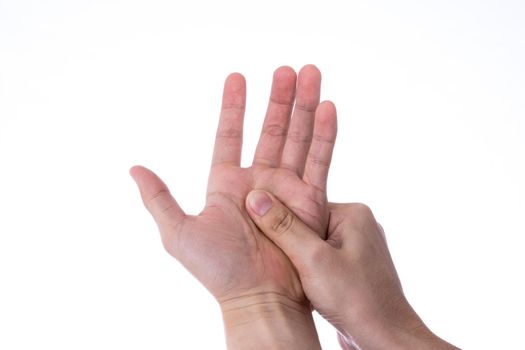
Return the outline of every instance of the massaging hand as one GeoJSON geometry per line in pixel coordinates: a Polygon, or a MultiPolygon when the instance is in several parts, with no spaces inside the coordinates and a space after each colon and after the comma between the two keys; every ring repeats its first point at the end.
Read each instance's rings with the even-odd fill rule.
{"type": "Polygon", "coordinates": [[[243,121],[246,98],[245,80],[241,74],[231,74],[225,81],[222,105],[208,185],[205,207],[200,214],[194,216],[185,214],[160,178],[144,167],[134,166],[130,172],[137,183],[144,203],[158,225],[164,247],[190,271],[217,299],[223,309],[242,307],[244,299],[249,306],[258,302],[253,298],[276,301],[310,314],[309,307],[296,272],[285,254],[260,232],[245,209],[245,198],[250,191],[257,188],[273,192],[309,226],[316,232],[326,232],[328,221],[328,211],[326,195],[326,181],[336,135],[336,113],[334,105],[328,101],[319,104],[321,75],[316,67],[309,65],[302,68],[298,76],[290,67],[281,67],[275,71],[267,112],[252,166],[247,168],[240,168],[243,121]]]}
{"type": "Polygon", "coordinates": [[[329,204],[330,219],[326,241],[322,236],[299,218],[273,195],[264,191],[252,191],[247,198],[246,205],[252,218],[259,228],[277,245],[285,252],[297,269],[305,292],[315,309],[340,331],[340,342],[343,349],[360,349],[353,345],[352,337],[362,349],[457,349],[431,333],[406,300],[397,274],[388,249],[383,229],[376,221],[370,209],[362,204],[329,204]]]}

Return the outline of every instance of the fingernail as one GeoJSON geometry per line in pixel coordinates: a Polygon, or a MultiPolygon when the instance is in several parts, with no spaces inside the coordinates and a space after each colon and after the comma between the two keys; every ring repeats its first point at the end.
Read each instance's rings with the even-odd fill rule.
{"type": "Polygon", "coordinates": [[[251,191],[248,196],[248,202],[251,208],[257,215],[261,216],[265,215],[268,211],[273,205],[271,198],[263,191],[251,191]]]}

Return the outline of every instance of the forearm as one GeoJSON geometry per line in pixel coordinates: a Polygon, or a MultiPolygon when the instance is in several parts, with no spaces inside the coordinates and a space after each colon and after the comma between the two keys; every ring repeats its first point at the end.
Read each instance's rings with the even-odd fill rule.
{"type": "Polygon", "coordinates": [[[245,349],[281,349],[292,350],[296,349],[317,350],[321,349],[310,309],[306,306],[294,302],[278,294],[257,295],[221,302],[228,350],[245,349]]]}

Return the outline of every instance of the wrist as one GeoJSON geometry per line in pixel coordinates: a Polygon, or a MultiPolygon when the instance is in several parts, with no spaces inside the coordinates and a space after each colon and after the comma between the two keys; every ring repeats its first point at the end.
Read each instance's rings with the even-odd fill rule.
{"type": "Polygon", "coordinates": [[[321,349],[309,305],[291,299],[285,295],[273,292],[258,292],[220,301],[227,341],[228,349],[257,349],[261,348],[282,349],[321,349]]]}
{"type": "Polygon", "coordinates": [[[362,318],[361,327],[345,327],[341,333],[342,340],[356,341],[354,342],[364,349],[375,349],[380,350],[384,349],[395,350],[413,349],[426,350],[446,350],[459,349],[435,335],[424,323],[411,307],[407,304],[408,308],[403,311],[399,310],[398,318],[388,318],[382,317],[366,319],[362,318]],[[346,332],[352,328],[352,332],[346,332]]]}
{"type": "Polygon", "coordinates": [[[432,350],[457,350],[458,348],[447,342],[436,335],[425,325],[421,322],[421,326],[417,328],[409,330],[391,330],[390,336],[388,338],[391,342],[389,347],[385,347],[385,349],[392,349],[396,350],[409,349],[432,350]]]}

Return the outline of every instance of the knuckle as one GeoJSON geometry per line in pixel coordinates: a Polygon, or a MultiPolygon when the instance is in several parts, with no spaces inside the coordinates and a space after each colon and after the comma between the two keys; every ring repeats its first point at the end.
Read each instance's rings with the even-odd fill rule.
{"type": "Polygon", "coordinates": [[[242,137],[242,132],[240,129],[236,128],[225,128],[217,131],[217,138],[236,139],[242,137]]]}
{"type": "Polygon", "coordinates": [[[241,101],[232,101],[228,103],[223,103],[222,107],[222,111],[234,110],[235,111],[242,111],[244,110],[246,106],[244,105],[246,104],[241,101]]]}
{"type": "Polygon", "coordinates": [[[353,205],[353,209],[356,214],[360,216],[367,217],[373,217],[373,214],[371,208],[367,205],[363,203],[354,203],[353,205]]]}
{"type": "Polygon", "coordinates": [[[312,136],[307,134],[306,136],[304,133],[303,133],[296,131],[290,131],[287,136],[288,139],[295,143],[299,143],[308,144],[312,141],[312,136]]]}
{"type": "Polygon", "coordinates": [[[156,207],[165,207],[167,201],[166,198],[170,197],[170,192],[168,189],[164,188],[159,190],[154,194],[148,198],[144,198],[144,203],[146,207],[150,212],[154,213],[153,212],[156,207]]]}
{"type": "Polygon", "coordinates": [[[170,213],[175,207],[173,200],[171,200],[171,192],[167,189],[161,189],[152,196],[147,200],[145,201],[145,205],[153,216],[158,216],[169,215],[170,213]]]}
{"type": "Polygon", "coordinates": [[[322,144],[326,144],[333,145],[335,144],[335,137],[326,137],[319,134],[314,134],[312,139],[322,144]]]}
{"type": "Polygon", "coordinates": [[[278,99],[272,96],[270,98],[270,102],[275,104],[281,106],[287,107],[289,109],[293,108],[294,100],[292,99],[278,99]]]}
{"type": "Polygon", "coordinates": [[[271,136],[282,137],[286,135],[287,133],[287,128],[283,127],[282,125],[276,124],[270,124],[266,126],[265,126],[263,130],[263,133],[271,136]]]}
{"type": "Polygon", "coordinates": [[[163,188],[159,190],[148,199],[147,202],[151,203],[159,200],[166,196],[170,193],[168,189],[164,188],[163,188]]]}
{"type": "Polygon", "coordinates": [[[310,152],[308,155],[307,161],[308,161],[314,165],[328,168],[330,165],[330,160],[322,157],[317,154],[310,152]]]}
{"type": "Polygon", "coordinates": [[[349,224],[352,227],[363,232],[367,232],[376,231],[380,232],[377,223],[376,219],[370,207],[362,203],[352,203],[350,215],[352,219],[349,224]]]}
{"type": "Polygon", "coordinates": [[[292,214],[288,211],[286,210],[280,210],[276,215],[274,219],[274,221],[272,227],[273,232],[280,236],[290,231],[294,223],[294,218],[292,214]]]}
{"type": "Polygon", "coordinates": [[[314,113],[316,110],[317,106],[316,99],[307,99],[303,97],[303,99],[302,100],[296,101],[295,108],[297,110],[303,111],[309,113],[314,113]]]}

